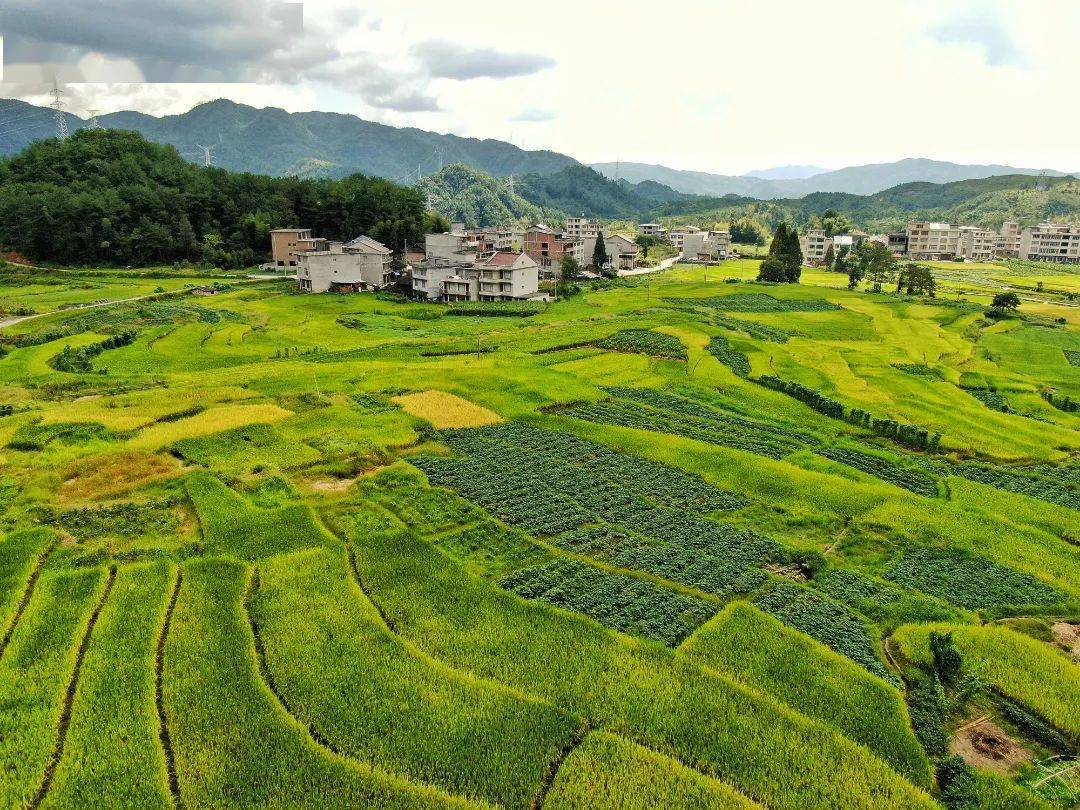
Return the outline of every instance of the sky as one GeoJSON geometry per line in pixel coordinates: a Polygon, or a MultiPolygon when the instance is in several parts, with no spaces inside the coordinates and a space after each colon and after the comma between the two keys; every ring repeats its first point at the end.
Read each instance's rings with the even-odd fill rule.
{"type": "Polygon", "coordinates": [[[252,105],[350,113],[387,124],[511,141],[522,148],[559,150],[584,162],[634,161],[730,175],[793,163],[833,168],[912,157],[1080,171],[1080,0],[666,0],[548,0],[542,4],[500,0],[371,0],[359,4],[337,0],[229,0],[4,0],[0,13],[4,70],[0,96],[46,104],[54,78],[62,84],[70,111],[135,109],[155,115],[181,113],[197,103],[223,97],[252,105]]]}

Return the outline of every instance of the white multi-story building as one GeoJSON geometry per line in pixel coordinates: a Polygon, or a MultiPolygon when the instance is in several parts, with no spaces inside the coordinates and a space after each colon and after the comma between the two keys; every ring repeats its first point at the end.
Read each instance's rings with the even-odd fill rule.
{"type": "Polygon", "coordinates": [[[477,240],[469,236],[463,230],[457,232],[453,231],[449,233],[427,234],[425,242],[425,261],[430,264],[435,262],[446,263],[456,263],[475,259],[478,246],[477,240]]]}
{"type": "Polygon", "coordinates": [[[516,254],[507,252],[500,252],[476,264],[478,280],[478,301],[504,301],[527,298],[538,293],[539,266],[527,253],[516,254]]]}
{"type": "Polygon", "coordinates": [[[662,239],[665,237],[666,232],[662,225],[655,223],[645,223],[643,224],[638,224],[636,227],[638,234],[662,239]]]}
{"type": "Polygon", "coordinates": [[[960,255],[960,228],[952,224],[917,221],[909,222],[907,230],[908,242],[908,257],[914,261],[936,261],[951,260],[960,255]]]}
{"type": "Polygon", "coordinates": [[[1045,222],[1037,226],[1026,228],[1022,231],[1019,247],[1019,257],[1026,260],[1073,264],[1080,263],[1080,226],[1045,222]]]}
{"type": "Polygon", "coordinates": [[[584,217],[569,217],[566,221],[563,233],[563,238],[571,240],[584,240],[590,238],[596,238],[600,232],[600,225],[598,221],[584,217]]]}
{"type": "Polygon", "coordinates": [[[827,236],[823,229],[812,229],[800,237],[800,244],[804,265],[815,267],[824,264],[828,250],[833,244],[833,239],[827,236]]]}
{"type": "Polygon", "coordinates": [[[388,283],[390,274],[391,250],[380,243],[365,236],[361,236],[347,243],[329,242],[327,250],[312,250],[297,254],[297,278],[301,290],[316,293],[332,290],[351,292],[381,288],[388,283]]]}

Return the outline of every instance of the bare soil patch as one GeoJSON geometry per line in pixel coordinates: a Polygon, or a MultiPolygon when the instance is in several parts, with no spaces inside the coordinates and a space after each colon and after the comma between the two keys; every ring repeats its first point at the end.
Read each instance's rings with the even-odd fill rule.
{"type": "Polygon", "coordinates": [[[1068,652],[1074,660],[1080,662],[1080,624],[1074,624],[1066,622],[1057,622],[1052,625],[1052,631],[1055,642],[1068,652]]]}
{"type": "Polygon", "coordinates": [[[1015,774],[1023,765],[1034,761],[1031,753],[990,719],[984,718],[957,731],[950,740],[950,753],[961,756],[967,764],[1005,774],[1015,774]]]}

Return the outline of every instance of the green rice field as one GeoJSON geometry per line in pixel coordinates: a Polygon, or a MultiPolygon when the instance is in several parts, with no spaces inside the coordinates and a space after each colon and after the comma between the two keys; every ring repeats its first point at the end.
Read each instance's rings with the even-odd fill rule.
{"type": "Polygon", "coordinates": [[[0,281],[0,807],[82,807],[933,808],[1070,808],[1080,802],[1080,416],[1061,403],[1080,401],[1078,276],[1003,265],[943,265],[936,300],[846,289],[846,277],[807,269],[799,286],[756,284],[757,261],[729,261],[706,272],[689,266],[618,281],[589,282],[571,299],[500,310],[402,302],[382,295],[301,295],[289,280],[210,278],[178,269],[7,272],[0,281]],[[1018,315],[989,313],[989,298],[1006,285],[1024,292],[1018,315]],[[195,295],[193,289],[217,281],[216,295],[195,295]]]}

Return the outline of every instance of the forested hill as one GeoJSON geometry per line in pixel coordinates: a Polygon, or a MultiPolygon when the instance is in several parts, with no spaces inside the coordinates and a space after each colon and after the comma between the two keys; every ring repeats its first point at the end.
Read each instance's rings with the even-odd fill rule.
{"type": "Polygon", "coordinates": [[[684,221],[710,226],[714,223],[741,220],[755,223],[763,230],[770,230],[782,220],[802,225],[829,210],[842,214],[853,225],[869,232],[887,232],[900,230],[913,218],[927,219],[998,228],[1005,219],[1014,218],[1026,225],[1047,219],[1080,223],[1080,181],[1069,177],[1036,179],[1029,176],[1013,175],[942,184],[909,183],[868,196],[834,193],[815,193],[799,199],[761,201],[744,197],[700,198],[663,205],[656,213],[658,219],[684,221]]]}
{"type": "Polygon", "coordinates": [[[420,187],[430,197],[437,211],[450,219],[463,221],[470,226],[487,226],[517,222],[558,221],[569,215],[584,215],[609,219],[631,219],[647,217],[662,204],[693,199],[658,183],[647,182],[635,185],[623,181],[615,182],[584,166],[571,166],[551,175],[530,174],[515,179],[512,193],[507,179],[493,177],[468,166],[457,164],[445,167],[442,171],[423,180],[420,187]]]}
{"type": "MultiPolygon", "coordinates": [[[[436,172],[444,164],[463,162],[495,176],[556,172],[577,162],[572,157],[549,151],[526,151],[503,141],[466,138],[410,128],[397,128],[338,113],[314,112],[289,113],[277,108],[260,109],[223,99],[199,105],[184,114],[158,117],[127,111],[98,116],[102,127],[138,131],[151,141],[169,144],[194,161],[201,157],[200,146],[212,147],[214,164],[227,169],[279,176],[292,175],[340,178],[357,172],[402,181],[420,171],[425,176],[436,172]]],[[[52,110],[7,99],[0,104],[0,155],[17,153],[32,142],[56,134],[52,110]]],[[[68,115],[68,127],[73,130],[88,126],[84,119],[68,115]]]]}
{"type": "Polygon", "coordinates": [[[35,260],[75,264],[149,264],[184,260],[203,261],[224,267],[248,266],[268,254],[270,228],[303,225],[328,238],[351,238],[363,232],[395,248],[421,239],[427,225],[422,195],[417,190],[357,174],[339,180],[279,178],[195,166],[183,159],[173,147],[152,143],[134,132],[82,129],[65,141],[53,139],[37,142],[18,155],[0,162],[0,246],[35,260]]]}

